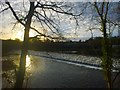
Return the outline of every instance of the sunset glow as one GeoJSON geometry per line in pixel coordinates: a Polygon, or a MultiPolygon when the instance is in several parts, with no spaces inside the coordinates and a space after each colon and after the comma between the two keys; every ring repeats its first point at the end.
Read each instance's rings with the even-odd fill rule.
{"type": "Polygon", "coordinates": [[[23,41],[24,33],[22,31],[18,31],[17,35],[15,36],[22,41],[23,41]]]}
{"type": "MultiPolygon", "coordinates": [[[[24,36],[24,32],[22,31],[18,31],[16,37],[17,38],[22,41],[23,41],[24,36]]],[[[30,31],[29,33],[29,37],[31,37],[35,36],[34,32],[30,31]]]]}

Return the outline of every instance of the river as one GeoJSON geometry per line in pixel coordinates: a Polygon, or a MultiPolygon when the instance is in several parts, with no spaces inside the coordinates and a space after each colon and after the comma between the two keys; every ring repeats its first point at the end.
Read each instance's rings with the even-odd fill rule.
{"type": "MultiPolygon", "coordinates": [[[[43,57],[34,55],[27,55],[26,59],[27,63],[26,65],[27,71],[26,75],[29,76],[26,80],[24,87],[31,88],[106,88],[107,86],[105,81],[104,78],[102,70],[99,70],[86,67],[76,65],[72,64],[65,63],[63,62],[59,62],[50,58],[43,57]]],[[[20,57],[19,55],[11,55],[8,57],[5,58],[13,60],[16,65],[18,64],[18,61],[20,57]]],[[[114,85],[114,87],[117,87],[117,89],[120,85],[120,76],[116,81],[114,85]]],[[[3,88],[8,86],[4,86],[6,84],[3,79],[3,88]]]]}

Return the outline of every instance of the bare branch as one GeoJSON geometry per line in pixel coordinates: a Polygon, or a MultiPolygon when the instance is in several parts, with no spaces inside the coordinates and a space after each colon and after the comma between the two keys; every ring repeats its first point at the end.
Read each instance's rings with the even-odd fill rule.
{"type": "Polygon", "coordinates": [[[50,19],[47,16],[44,9],[42,8],[43,11],[45,16],[44,17],[47,21],[59,33],[58,29],[53,24],[58,25],[52,21],[54,21],[50,19]],[[52,24],[53,23],[53,24],[52,24]]]}
{"type": "Polygon", "coordinates": [[[119,74],[120,76],[120,69],[119,71],[114,78],[112,82],[114,83],[116,79],[118,76],[119,74]]]}
{"type": "Polygon", "coordinates": [[[109,6],[109,2],[106,2],[106,7],[105,18],[104,18],[106,21],[108,13],[108,6],[109,8],[108,4],[109,6]]]}
{"type": "Polygon", "coordinates": [[[16,26],[19,22],[18,22],[14,23],[14,24],[12,28],[12,30],[14,30],[16,26]]]}
{"type": "Polygon", "coordinates": [[[0,11],[0,13],[1,13],[9,9],[9,7],[6,8],[0,11]]]}
{"type": "Polygon", "coordinates": [[[101,14],[102,16],[104,12],[104,8],[105,4],[104,6],[105,2],[103,2],[101,6],[102,10],[101,8],[102,12],[101,10],[101,14]]]}
{"type": "Polygon", "coordinates": [[[42,4],[40,3],[35,7],[38,8],[50,9],[58,13],[70,15],[75,16],[79,16],[83,14],[83,12],[81,12],[81,13],[76,15],[72,13],[66,12],[56,5],[52,5],[42,4]],[[57,10],[58,7],[60,10],[57,10]],[[54,8],[57,7],[56,9],[54,8]]]}
{"type": "MultiPolygon", "coordinates": [[[[38,14],[44,18],[46,20],[42,20],[52,32],[58,35],[56,32],[54,32],[50,26],[51,25],[54,29],[58,31],[57,28],[49,21],[53,21],[50,19],[46,17],[48,16],[43,16],[43,15],[36,11],[34,12],[37,14],[38,14]],[[47,22],[46,23],[46,21],[47,21],[47,22]],[[50,24],[50,25],[49,26],[49,24],[50,24]]],[[[39,16],[35,17],[38,18],[40,20],[41,20],[39,16]]]]}
{"type": "MultiPolygon", "coordinates": [[[[36,35],[36,38],[38,36],[42,36],[47,37],[53,39],[59,39],[60,37],[53,37],[51,36],[40,33],[38,30],[32,27],[29,28],[31,29],[38,33],[40,35],[36,35]]],[[[61,37],[62,38],[63,38],[65,37],[61,37]]]]}
{"type": "Polygon", "coordinates": [[[115,25],[120,26],[120,24],[118,23],[116,23],[112,21],[109,19],[107,19],[107,22],[110,23],[115,24],[113,25],[117,26],[115,25]]]}
{"type": "Polygon", "coordinates": [[[103,18],[101,13],[100,12],[96,2],[93,3],[95,4],[93,4],[95,8],[101,19],[103,22],[103,18]]]}
{"type": "Polygon", "coordinates": [[[11,6],[9,2],[5,2],[9,7],[15,17],[18,22],[19,22],[24,26],[25,25],[21,20],[21,18],[20,20],[11,6]]]}

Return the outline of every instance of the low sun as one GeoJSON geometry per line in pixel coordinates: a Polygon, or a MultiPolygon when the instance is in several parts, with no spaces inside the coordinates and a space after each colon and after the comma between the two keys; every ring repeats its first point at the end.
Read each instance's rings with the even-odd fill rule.
{"type": "MultiPolygon", "coordinates": [[[[20,39],[22,42],[24,37],[24,32],[20,30],[20,31],[17,32],[16,38],[20,39]]],[[[34,37],[35,36],[34,32],[30,31],[29,33],[29,37],[34,37]]]]}
{"type": "Polygon", "coordinates": [[[18,30],[16,37],[17,38],[21,40],[22,41],[23,41],[24,33],[25,32],[19,31],[18,30]]]}

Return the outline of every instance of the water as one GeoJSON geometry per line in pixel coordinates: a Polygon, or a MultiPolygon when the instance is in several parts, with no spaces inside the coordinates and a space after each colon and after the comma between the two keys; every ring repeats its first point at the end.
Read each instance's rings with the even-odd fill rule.
{"type": "Polygon", "coordinates": [[[106,86],[102,72],[94,69],[92,69],[81,67],[76,66],[60,62],[57,62],[53,60],[46,59],[36,56],[35,55],[34,59],[37,63],[37,65],[32,68],[34,72],[30,78],[29,81],[28,87],[39,88],[101,88],[106,87],[106,86]],[[35,68],[35,72],[34,70],[35,68]]]}
{"type": "MultiPolygon", "coordinates": [[[[62,62],[59,61],[59,62],[51,58],[40,57],[40,56],[41,55],[45,55],[46,52],[40,53],[42,52],[38,53],[38,52],[35,53],[31,52],[34,54],[30,54],[30,52],[26,57],[26,74],[25,78],[24,87],[31,88],[104,88],[107,86],[105,81],[104,79],[103,72],[100,70],[92,69],[88,67],[87,68],[79,65],[70,64],[62,62]],[[36,53],[40,55],[35,55],[36,53]]],[[[11,87],[14,85],[15,79],[15,72],[13,68],[12,68],[8,70],[3,68],[4,69],[3,72],[6,72],[8,75],[8,79],[9,79],[13,82],[10,82],[12,86],[6,85],[6,83],[9,84],[6,80],[3,80],[3,86],[6,87],[11,87]]],[[[20,55],[11,55],[7,57],[5,57],[2,59],[8,61],[13,61],[13,63],[17,66],[14,68],[17,68],[19,64],[19,61],[20,55]]],[[[115,87],[119,87],[120,85],[120,76],[115,83],[115,87]]]]}

